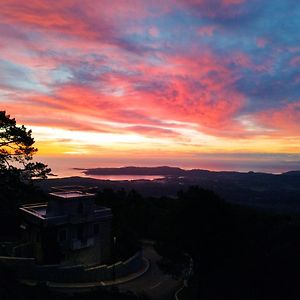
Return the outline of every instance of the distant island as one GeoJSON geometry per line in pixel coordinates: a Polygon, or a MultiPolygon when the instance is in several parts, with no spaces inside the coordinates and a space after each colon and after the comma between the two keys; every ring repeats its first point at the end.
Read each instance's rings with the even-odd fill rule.
{"type": "Polygon", "coordinates": [[[116,190],[122,188],[129,190],[134,189],[146,196],[157,197],[165,196],[176,197],[178,191],[186,189],[190,186],[198,186],[209,189],[214,191],[228,202],[255,207],[271,211],[295,213],[300,213],[300,171],[291,171],[280,174],[276,174],[248,171],[250,172],[220,171],[221,172],[198,169],[186,170],[176,167],[163,166],[155,167],[144,167],[128,166],[130,167],[110,168],[99,168],[75,169],[82,171],[85,177],[77,177],[57,179],[50,179],[43,183],[44,188],[58,184],[69,185],[75,184],[84,185],[88,184],[104,188],[111,188],[116,190]],[[139,176],[142,178],[135,180],[123,179],[122,176],[139,176]],[[152,180],[147,180],[147,176],[159,176],[160,177],[152,180]],[[110,176],[121,177],[112,179],[107,178],[110,176]]]}
{"type": "Polygon", "coordinates": [[[94,168],[82,169],[84,174],[89,175],[137,175],[154,176],[158,175],[167,176],[181,176],[185,175],[189,171],[176,167],[163,166],[153,167],[145,167],[127,166],[129,167],[109,168],[94,168]]]}
{"type": "MultiPolygon", "coordinates": [[[[275,175],[270,173],[256,172],[250,171],[246,173],[245,172],[229,171],[212,171],[201,169],[194,169],[188,170],[177,167],[164,166],[152,167],[145,167],[129,166],[124,167],[103,168],[73,168],[74,170],[78,170],[87,175],[134,175],[155,176],[159,175],[164,176],[195,176],[212,174],[216,175],[217,174],[230,175],[230,174],[234,175],[241,174],[254,174],[275,175]]],[[[300,176],[300,171],[290,171],[278,175],[300,176]]]]}

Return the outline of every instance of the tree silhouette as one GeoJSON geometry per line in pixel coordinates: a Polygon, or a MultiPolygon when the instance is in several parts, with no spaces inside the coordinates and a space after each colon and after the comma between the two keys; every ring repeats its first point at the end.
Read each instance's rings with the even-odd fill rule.
{"type": "Polygon", "coordinates": [[[33,146],[35,142],[32,136],[32,131],[26,129],[25,125],[18,126],[15,119],[7,115],[5,111],[0,111],[0,173],[1,177],[8,175],[13,175],[22,180],[29,180],[33,178],[46,178],[50,174],[51,170],[47,165],[37,162],[32,162],[33,155],[39,150],[33,146]]]}

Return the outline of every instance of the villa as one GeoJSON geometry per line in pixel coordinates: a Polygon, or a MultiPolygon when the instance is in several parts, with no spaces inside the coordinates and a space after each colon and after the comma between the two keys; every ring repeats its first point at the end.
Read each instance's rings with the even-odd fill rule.
{"type": "Polygon", "coordinates": [[[94,194],[86,193],[79,191],[63,191],[61,192],[50,193],[50,201],[46,204],[41,204],[27,205],[20,208],[24,221],[21,227],[23,230],[23,240],[30,244],[32,248],[34,257],[36,257],[37,262],[41,264],[58,263],[65,265],[80,264],[93,265],[109,262],[111,251],[111,228],[112,214],[110,209],[105,207],[97,207],[94,203],[94,194]]]}
{"type": "Polygon", "coordinates": [[[109,285],[139,276],[147,269],[148,262],[143,258],[142,251],[138,251],[126,260],[116,262],[113,254],[115,240],[112,236],[111,226],[112,222],[112,213],[110,208],[95,205],[95,195],[83,190],[67,190],[63,189],[50,193],[48,203],[39,203],[27,205],[20,207],[22,218],[21,231],[21,241],[17,243],[4,243],[0,245],[0,264],[13,269],[21,282],[33,285],[43,283],[53,287],[58,285],[62,288],[69,284],[82,286],[86,285],[90,286],[109,285]]]}

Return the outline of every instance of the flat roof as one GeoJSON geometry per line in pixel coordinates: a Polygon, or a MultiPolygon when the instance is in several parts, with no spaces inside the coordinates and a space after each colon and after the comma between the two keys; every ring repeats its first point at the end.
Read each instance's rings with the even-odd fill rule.
{"type": "Polygon", "coordinates": [[[90,197],[95,196],[95,194],[82,192],[80,191],[65,191],[61,192],[57,192],[49,193],[51,195],[60,198],[67,199],[83,197],[90,197]]]}
{"type": "MultiPolygon", "coordinates": [[[[52,216],[47,216],[46,212],[47,210],[47,203],[42,203],[44,204],[31,204],[20,207],[19,209],[27,214],[44,221],[51,221],[55,222],[55,220],[59,220],[61,222],[66,223],[70,223],[68,216],[69,215],[64,213],[52,216]]],[[[94,217],[96,221],[97,220],[111,217],[111,209],[106,207],[100,206],[96,206],[90,216],[94,217]]]]}

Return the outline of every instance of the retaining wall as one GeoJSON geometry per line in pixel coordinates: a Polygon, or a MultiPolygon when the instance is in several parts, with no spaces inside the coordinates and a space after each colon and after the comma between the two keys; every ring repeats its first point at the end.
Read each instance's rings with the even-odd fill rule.
{"type": "Polygon", "coordinates": [[[113,265],[102,265],[91,267],[87,267],[83,265],[64,266],[58,265],[37,265],[34,258],[10,257],[4,256],[0,256],[0,265],[2,264],[16,271],[16,273],[19,279],[32,280],[43,282],[49,281],[53,282],[62,283],[91,282],[112,280],[116,278],[127,276],[140,270],[143,265],[142,252],[137,252],[136,254],[125,261],[118,262],[113,265]]]}

